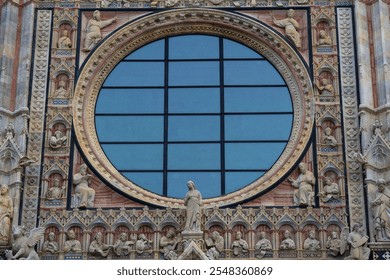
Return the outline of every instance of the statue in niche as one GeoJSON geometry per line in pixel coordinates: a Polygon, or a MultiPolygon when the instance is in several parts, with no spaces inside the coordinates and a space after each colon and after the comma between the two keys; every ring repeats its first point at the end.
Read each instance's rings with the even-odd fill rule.
{"type": "Polygon", "coordinates": [[[125,255],[125,256],[129,254],[131,249],[134,245],[134,241],[128,241],[128,235],[124,232],[122,232],[119,237],[119,238],[115,243],[113,246],[113,250],[116,255],[119,256],[125,255]]]}
{"type": "Polygon", "coordinates": [[[201,230],[200,226],[201,222],[201,212],[202,198],[201,194],[197,189],[193,181],[188,181],[187,186],[189,190],[186,194],[184,200],[184,204],[186,207],[186,222],[185,226],[184,231],[189,232],[200,232],[201,230]]]}
{"type": "Polygon", "coordinates": [[[293,239],[291,239],[291,234],[287,229],[284,233],[284,238],[281,243],[280,248],[282,250],[293,250],[297,247],[295,247],[295,243],[293,239]]]}
{"type": "Polygon", "coordinates": [[[231,247],[233,251],[233,255],[235,256],[239,256],[241,252],[242,253],[246,253],[247,252],[249,247],[247,242],[242,238],[242,233],[239,231],[237,231],[236,234],[235,239],[233,242],[231,247]]]}
{"type": "Polygon", "coordinates": [[[48,236],[48,240],[45,241],[43,245],[43,251],[46,252],[53,254],[57,253],[58,251],[58,244],[55,240],[55,234],[54,232],[50,232],[48,236]]]}
{"type": "Polygon", "coordinates": [[[68,95],[68,90],[66,88],[66,81],[64,80],[60,80],[58,83],[58,87],[55,92],[55,97],[67,97],[68,95]]]}
{"type": "Polygon", "coordinates": [[[332,235],[328,237],[326,245],[327,250],[329,255],[336,257],[340,254],[341,242],[338,236],[337,232],[334,231],[330,234],[332,235]]]}
{"type": "Polygon", "coordinates": [[[180,241],[181,240],[177,237],[175,232],[174,231],[170,229],[165,236],[161,237],[160,241],[161,253],[163,253],[165,259],[172,259],[172,257],[174,257],[176,253],[173,251],[175,250],[177,245],[180,241]]]}
{"type": "Polygon", "coordinates": [[[72,47],[72,43],[70,37],[69,39],[68,30],[64,30],[62,31],[62,35],[59,39],[58,42],[57,47],[63,49],[70,49],[72,47]]]}
{"type": "Polygon", "coordinates": [[[261,233],[260,231],[260,238],[258,242],[256,243],[255,247],[256,253],[255,253],[257,258],[262,259],[265,255],[267,252],[272,250],[272,245],[270,241],[266,238],[266,234],[263,230],[261,233]]]}
{"type": "Polygon", "coordinates": [[[65,146],[66,140],[67,142],[67,138],[66,136],[62,136],[62,132],[60,130],[56,130],[50,138],[49,141],[49,146],[54,149],[58,149],[64,146],[65,146]]]}
{"type": "Polygon", "coordinates": [[[81,208],[84,208],[88,206],[91,207],[94,205],[95,190],[93,189],[89,186],[92,176],[93,175],[87,174],[87,166],[84,164],[82,164],[79,169],[79,173],[76,173],[73,177],[73,183],[75,186],[75,194],[78,196],[79,204],[78,206],[81,208]]]}
{"type": "Polygon", "coordinates": [[[12,122],[9,122],[6,128],[5,133],[7,139],[11,139],[14,138],[15,133],[14,126],[12,122]]]}
{"type": "Polygon", "coordinates": [[[53,148],[57,148],[61,147],[65,145],[67,139],[66,135],[63,136],[62,130],[58,129],[54,131],[54,132],[50,138],[49,145],[53,148]]]}
{"type": "Polygon", "coordinates": [[[326,203],[327,202],[335,202],[339,201],[339,197],[340,193],[339,187],[335,181],[334,183],[330,177],[325,177],[324,180],[324,184],[323,191],[321,192],[319,192],[318,196],[320,197],[322,202],[326,203]]]}
{"type": "Polygon", "coordinates": [[[304,250],[313,251],[318,251],[320,248],[320,241],[316,239],[316,235],[314,230],[311,230],[310,229],[308,238],[304,241],[304,245],[303,246],[304,250]]]}
{"type": "Polygon", "coordinates": [[[294,205],[305,206],[309,206],[314,205],[314,194],[313,190],[315,182],[315,177],[313,173],[307,169],[306,163],[300,163],[298,167],[300,174],[296,180],[289,178],[290,182],[294,188],[298,188],[294,192],[294,197],[293,199],[294,205]]]}
{"type": "Polygon", "coordinates": [[[318,45],[323,46],[333,45],[332,44],[332,39],[329,35],[325,30],[320,30],[319,33],[318,45]]]}
{"type": "Polygon", "coordinates": [[[35,246],[37,245],[38,241],[44,237],[44,233],[45,229],[42,227],[32,229],[29,233],[28,237],[25,236],[26,234],[24,226],[13,226],[13,237],[12,252],[10,251],[6,252],[7,258],[8,259],[31,260],[39,260],[39,256],[35,250],[35,246]]]}
{"type": "Polygon", "coordinates": [[[376,241],[390,241],[390,191],[386,187],[386,181],[380,178],[377,182],[377,191],[374,195],[374,197],[371,203],[371,207],[373,215],[376,241]]]}
{"type": "Polygon", "coordinates": [[[61,199],[65,196],[65,188],[64,184],[61,188],[60,184],[60,180],[57,178],[56,177],[53,181],[53,185],[50,187],[48,189],[46,193],[46,197],[48,200],[52,200],[61,199]]]}
{"type": "Polygon", "coordinates": [[[297,48],[301,48],[301,40],[299,32],[297,31],[300,27],[299,23],[294,19],[295,12],[293,9],[289,9],[287,13],[287,18],[279,20],[276,20],[274,16],[271,14],[273,22],[276,26],[280,27],[285,28],[285,32],[287,37],[292,41],[297,48]]]}
{"type": "Polygon", "coordinates": [[[0,186],[0,245],[7,245],[10,243],[11,237],[11,221],[13,217],[13,203],[12,199],[9,194],[9,186],[4,184],[0,186]]]}
{"type": "Polygon", "coordinates": [[[334,86],[333,88],[332,80],[327,78],[321,78],[320,80],[320,84],[317,80],[316,85],[317,89],[318,88],[320,95],[325,96],[333,96],[335,93],[334,86]]]}
{"type": "Polygon", "coordinates": [[[224,250],[224,239],[220,234],[218,231],[213,231],[211,235],[211,237],[206,240],[206,246],[210,248],[213,247],[215,247],[218,252],[223,252],[224,250]]]}
{"type": "Polygon", "coordinates": [[[347,239],[347,243],[351,246],[350,249],[350,256],[345,259],[360,260],[369,260],[370,250],[367,246],[368,236],[364,235],[361,231],[361,227],[359,224],[355,224],[352,231],[348,234],[347,239]]]}
{"type": "Polygon", "coordinates": [[[337,146],[337,142],[336,138],[332,135],[332,129],[330,127],[326,127],[324,130],[323,141],[324,144],[332,147],[336,147],[337,146]]]}
{"type": "Polygon", "coordinates": [[[67,236],[68,240],[64,242],[64,247],[63,249],[65,253],[81,253],[82,249],[81,248],[81,243],[77,240],[76,239],[76,235],[74,231],[73,230],[69,230],[67,233],[67,236]]]}
{"type": "Polygon", "coordinates": [[[95,234],[94,241],[92,241],[89,247],[89,252],[93,255],[100,257],[107,257],[113,247],[112,245],[108,245],[103,243],[103,237],[101,232],[98,232],[95,234]]]}
{"type": "Polygon", "coordinates": [[[145,234],[140,234],[136,243],[136,250],[137,254],[141,255],[142,254],[147,251],[151,250],[151,247],[152,241],[146,238],[145,234]]]}
{"type": "Polygon", "coordinates": [[[101,29],[109,25],[110,25],[117,20],[116,16],[113,18],[106,20],[101,20],[101,16],[100,11],[96,10],[97,11],[94,11],[92,19],[89,20],[87,24],[86,31],[86,37],[83,51],[87,52],[91,51],[102,38],[101,29]]]}

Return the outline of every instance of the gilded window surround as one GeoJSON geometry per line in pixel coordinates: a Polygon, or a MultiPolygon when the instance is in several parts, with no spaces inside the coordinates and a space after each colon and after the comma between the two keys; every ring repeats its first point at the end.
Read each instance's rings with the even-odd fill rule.
{"type": "Polygon", "coordinates": [[[234,13],[212,9],[190,8],[164,11],[146,16],[125,25],[107,37],[91,54],[84,63],[76,85],[73,103],[73,119],[76,138],[86,159],[91,165],[106,181],[119,190],[130,196],[150,204],[167,207],[181,207],[183,200],[160,196],[145,190],[129,181],[119,173],[106,157],[100,145],[95,131],[94,114],[97,96],[105,79],[116,65],[131,52],[150,42],[169,36],[194,33],[221,36],[237,41],[254,49],[268,59],[276,68],[284,78],[292,96],[294,112],[294,120],[290,140],[281,156],[275,164],[265,175],[255,182],[235,192],[216,198],[204,199],[205,207],[215,204],[223,206],[239,203],[257,195],[266,190],[276,183],[292,169],[304,152],[310,140],[314,121],[314,107],[313,88],[310,76],[302,59],[292,47],[277,33],[265,25],[250,18],[234,13]]]}

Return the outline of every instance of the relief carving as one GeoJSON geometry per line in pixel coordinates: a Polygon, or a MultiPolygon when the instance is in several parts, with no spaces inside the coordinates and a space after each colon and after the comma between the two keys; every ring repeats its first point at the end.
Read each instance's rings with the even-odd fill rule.
{"type": "Polygon", "coordinates": [[[163,253],[164,258],[167,259],[173,259],[177,258],[177,254],[174,251],[181,240],[177,237],[175,232],[171,229],[170,229],[165,236],[161,237],[160,242],[161,253],[163,253]]]}
{"type": "Polygon", "coordinates": [[[133,247],[134,245],[134,241],[129,241],[128,239],[128,235],[124,232],[123,231],[120,235],[119,239],[114,243],[113,248],[114,253],[118,256],[125,256],[129,255],[130,251],[133,247]]]}
{"type": "Polygon", "coordinates": [[[294,250],[296,248],[295,243],[293,239],[291,239],[291,235],[290,231],[286,230],[284,233],[284,238],[281,243],[280,245],[280,249],[283,250],[294,250]]]}
{"type": "Polygon", "coordinates": [[[76,235],[74,231],[73,230],[69,230],[67,233],[67,239],[64,244],[64,248],[63,249],[65,253],[81,253],[82,249],[81,248],[81,243],[76,239],[76,235]]]}
{"type": "Polygon", "coordinates": [[[288,18],[278,20],[271,14],[272,19],[274,24],[279,27],[285,28],[285,33],[288,38],[292,41],[297,48],[301,48],[301,38],[300,33],[296,30],[299,30],[300,26],[298,22],[294,19],[295,12],[293,9],[289,9],[287,13],[288,18]]]}
{"type": "Polygon", "coordinates": [[[321,201],[325,203],[328,202],[337,202],[339,201],[340,191],[338,184],[332,181],[333,180],[329,177],[325,177],[324,180],[324,184],[323,191],[319,192],[318,195],[321,199],[321,201]]]}
{"type": "Polygon", "coordinates": [[[350,246],[350,255],[345,259],[354,260],[369,260],[370,250],[367,246],[368,236],[362,233],[362,229],[361,225],[357,224],[355,224],[352,231],[348,234],[347,238],[347,242],[350,246]]]}
{"type": "Polygon", "coordinates": [[[151,249],[152,241],[146,238],[145,234],[140,234],[137,241],[136,242],[136,246],[135,246],[137,254],[141,255],[142,254],[146,252],[147,252],[151,253],[151,249]]]}
{"type": "Polygon", "coordinates": [[[55,240],[55,234],[54,232],[50,232],[48,236],[48,240],[45,241],[43,245],[43,251],[46,252],[53,254],[57,253],[58,251],[58,244],[55,240]]]}
{"type": "Polygon", "coordinates": [[[256,243],[255,248],[255,254],[257,258],[262,259],[265,255],[268,252],[272,250],[272,245],[270,241],[266,238],[266,234],[263,230],[261,233],[260,231],[260,240],[256,243]]]}
{"type": "Polygon", "coordinates": [[[11,237],[11,224],[13,216],[13,203],[12,199],[9,194],[9,189],[8,185],[1,185],[0,188],[0,245],[7,245],[10,243],[11,237]]]}
{"type": "Polygon", "coordinates": [[[93,255],[99,258],[105,258],[110,252],[113,246],[112,245],[104,244],[103,241],[103,237],[101,232],[97,232],[94,238],[94,241],[92,241],[89,247],[89,252],[93,255]]]}
{"type": "Polygon", "coordinates": [[[62,31],[62,36],[58,39],[58,43],[57,44],[58,48],[64,49],[68,49],[72,48],[72,42],[70,38],[69,37],[69,33],[66,29],[62,31]]]}
{"type": "Polygon", "coordinates": [[[294,205],[305,206],[309,206],[314,205],[314,194],[313,189],[315,184],[315,180],[316,180],[314,175],[311,171],[307,170],[307,167],[305,163],[300,163],[298,167],[300,173],[297,179],[289,178],[289,180],[292,185],[297,190],[294,190],[294,195],[293,199],[294,205]]]}
{"type": "Polygon", "coordinates": [[[231,247],[234,256],[239,256],[244,253],[244,254],[247,253],[249,247],[247,242],[242,238],[242,234],[241,231],[237,231],[235,237],[235,239],[232,244],[231,247]]]}
{"type": "Polygon", "coordinates": [[[333,231],[330,237],[329,235],[327,241],[326,246],[328,255],[335,257],[339,256],[341,254],[340,249],[341,251],[341,241],[338,236],[337,232],[333,231]]]}
{"type": "Polygon", "coordinates": [[[303,247],[304,250],[313,251],[317,251],[321,248],[320,243],[320,241],[316,239],[316,235],[314,230],[310,230],[309,233],[309,235],[307,239],[305,239],[303,247]]]}
{"type": "Polygon", "coordinates": [[[218,231],[213,231],[210,238],[206,240],[206,246],[209,248],[207,256],[208,254],[210,259],[212,255],[212,259],[218,259],[220,255],[224,250],[224,239],[220,234],[218,231]]]}
{"type": "Polygon", "coordinates": [[[58,149],[65,146],[66,144],[67,137],[66,136],[62,136],[62,132],[60,130],[56,130],[50,138],[49,142],[49,146],[54,149],[58,149]]]}
{"type": "Polygon", "coordinates": [[[12,252],[10,251],[6,252],[7,258],[8,259],[32,260],[38,260],[40,259],[35,249],[35,245],[37,245],[38,241],[42,239],[44,235],[44,227],[35,228],[31,230],[28,237],[25,236],[25,231],[24,227],[20,226],[15,226],[13,229],[13,237],[14,241],[12,245],[12,252]]]}
{"type": "Polygon", "coordinates": [[[73,178],[73,183],[75,186],[75,191],[76,201],[75,205],[79,207],[80,208],[91,207],[94,205],[95,191],[94,189],[89,186],[89,185],[91,181],[92,175],[88,174],[87,171],[87,166],[84,164],[82,164],[79,169],[79,172],[74,175],[73,178]]]}

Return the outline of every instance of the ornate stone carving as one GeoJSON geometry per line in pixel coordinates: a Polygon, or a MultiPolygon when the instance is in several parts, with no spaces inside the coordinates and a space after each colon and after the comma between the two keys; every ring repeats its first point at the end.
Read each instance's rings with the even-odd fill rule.
{"type": "Polygon", "coordinates": [[[64,30],[62,31],[62,35],[58,40],[58,48],[67,49],[73,48],[72,47],[72,43],[71,39],[70,39],[68,34],[68,30],[64,30]]]}
{"type": "Polygon", "coordinates": [[[322,84],[316,83],[317,89],[318,87],[319,93],[323,96],[333,96],[335,93],[334,86],[333,88],[332,82],[330,79],[326,78],[322,78],[321,81],[320,79],[321,83],[322,84]]]}
{"type": "Polygon", "coordinates": [[[184,199],[184,204],[186,207],[186,223],[184,229],[185,232],[201,232],[200,223],[201,225],[201,214],[202,198],[201,194],[197,189],[193,181],[188,181],[187,186],[189,190],[186,194],[185,198],[184,199]]]}
{"type": "Polygon", "coordinates": [[[8,185],[1,185],[0,188],[0,245],[7,245],[10,243],[11,237],[11,227],[13,215],[13,202],[10,196],[9,195],[9,189],[8,185]]]}
{"type": "Polygon", "coordinates": [[[43,245],[43,251],[46,252],[53,254],[57,253],[58,251],[58,244],[55,240],[55,234],[54,232],[50,232],[48,235],[48,240],[45,241],[43,245]]]}
{"type": "Polygon", "coordinates": [[[118,240],[114,243],[113,248],[114,253],[118,256],[125,256],[129,255],[130,251],[133,247],[134,245],[134,241],[130,240],[129,242],[128,237],[128,235],[124,232],[123,231],[120,235],[118,240]]]}
{"type": "Polygon", "coordinates": [[[222,237],[218,231],[213,231],[210,238],[206,240],[206,245],[209,249],[210,248],[207,253],[208,257],[211,259],[218,259],[220,255],[220,253],[224,252],[225,248],[224,242],[224,238],[222,237]]]}
{"type": "Polygon", "coordinates": [[[390,241],[390,190],[386,186],[386,181],[380,178],[377,182],[377,192],[373,196],[371,203],[371,210],[373,215],[373,219],[375,232],[375,237],[376,241],[390,241]]]}
{"type": "Polygon", "coordinates": [[[61,187],[60,183],[60,179],[58,178],[54,178],[52,186],[49,186],[49,187],[46,193],[46,198],[49,200],[54,200],[61,199],[65,197],[65,187],[63,184],[61,187]]]}
{"type": "Polygon", "coordinates": [[[69,230],[67,233],[67,238],[69,238],[65,241],[63,249],[65,253],[81,253],[82,249],[81,247],[81,243],[76,239],[76,235],[74,231],[73,230],[69,230]]]}
{"type": "Polygon", "coordinates": [[[233,252],[233,255],[236,256],[236,257],[241,255],[247,253],[249,247],[247,241],[242,238],[242,234],[239,230],[237,233],[236,231],[235,239],[232,243],[231,248],[233,252]]]}
{"type": "Polygon", "coordinates": [[[317,251],[321,248],[320,243],[320,241],[316,239],[316,235],[314,230],[311,230],[310,229],[308,238],[306,238],[304,242],[303,247],[304,250],[313,251],[317,251]]]}
{"type": "Polygon", "coordinates": [[[103,236],[101,232],[97,232],[94,237],[94,239],[91,243],[89,247],[89,253],[92,253],[90,254],[99,258],[106,258],[107,256],[110,252],[113,246],[103,243],[103,236]]]}
{"type": "Polygon", "coordinates": [[[330,255],[334,257],[336,257],[341,254],[340,253],[341,246],[341,242],[338,236],[337,232],[334,231],[330,234],[332,235],[328,237],[326,245],[328,255],[330,255]]]}
{"type": "Polygon", "coordinates": [[[291,234],[287,229],[284,233],[284,238],[281,243],[280,245],[280,249],[283,250],[295,250],[296,248],[295,242],[292,238],[291,240],[291,234]]]}
{"type": "Polygon", "coordinates": [[[332,128],[330,127],[326,127],[324,130],[323,143],[332,147],[336,147],[337,145],[337,140],[333,135],[332,128]]]}
{"type": "Polygon", "coordinates": [[[326,203],[327,202],[337,202],[339,201],[340,191],[338,184],[332,181],[333,180],[329,177],[325,177],[324,180],[324,184],[323,191],[319,192],[318,195],[319,196],[320,196],[322,202],[326,203]]]}
{"type": "Polygon", "coordinates": [[[181,240],[177,237],[175,232],[173,230],[169,230],[165,236],[161,237],[159,244],[161,249],[161,253],[163,253],[164,258],[167,259],[177,259],[177,254],[173,251],[175,251],[178,244],[181,240]]]}
{"type": "Polygon", "coordinates": [[[67,136],[62,136],[62,132],[60,130],[56,130],[50,138],[49,142],[49,146],[54,149],[58,149],[66,145],[67,136]]]}
{"type": "Polygon", "coordinates": [[[301,36],[298,30],[299,30],[300,26],[298,22],[294,19],[295,12],[293,9],[289,9],[287,13],[288,18],[278,20],[272,15],[273,22],[276,26],[280,27],[285,28],[285,33],[288,38],[292,41],[297,48],[301,48],[301,36]]]}
{"type": "Polygon", "coordinates": [[[12,253],[8,253],[8,258],[14,259],[27,260],[39,260],[39,257],[37,253],[34,248],[38,241],[42,239],[44,235],[44,227],[35,228],[31,230],[28,237],[25,236],[25,231],[24,227],[20,226],[15,226],[13,229],[13,235],[14,241],[12,245],[12,253]]]}
{"type": "Polygon", "coordinates": [[[141,255],[142,254],[146,252],[148,252],[150,253],[152,241],[146,238],[145,234],[140,234],[137,241],[136,242],[135,247],[137,254],[141,255]]]}
{"type": "Polygon", "coordinates": [[[84,164],[80,166],[79,171],[78,173],[74,174],[73,179],[73,183],[75,186],[75,191],[76,201],[75,206],[80,208],[91,207],[94,205],[95,191],[94,189],[89,186],[92,176],[93,175],[88,174],[87,171],[87,166],[84,164]]]}
{"type": "Polygon", "coordinates": [[[368,236],[364,235],[361,231],[361,225],[357,224],[353,225],[353,229],[349,234],[347,238],[347,243],[351,246],[350,251],[350,255],[345,259],[360,260],[368,260],[369,258],[370,250],[367,246],[368,236]]]}
{"type": "Polygon", "coordinates": [[[314,175],[311,171],[307,170],[307,167],[305,163],[299,163],[299,170],[300,174],[296,180],[289,178],[289,180],[294,188],[297,188],[294,192],[294,205],[307,206],[314,205],[314,189],[315,179],[314,175]]]}
{"type": "Polygon", "coordinates": [[[99,10],[95,10],[97,11],[94,11],[92,19],[89,20],[87,24],[86,31],[86,37],[83,51],[88,52],[92,50],[95,46],[102,38],[101,29],[111,24],[117,20],[117,17],[112,18],[107,20],[101,20],[101,15],[99,10]]]}
{"type": "Polygon", "coordinates": [[[263,230],[261,233],[260,231],[260,238],[258,242],[256,243],[255,248],[255,254],[257,258],[262,259],[265,255],[268,252],[272,250],[272,245],[270,241],[266,238],[266,234],[263,230]]]}

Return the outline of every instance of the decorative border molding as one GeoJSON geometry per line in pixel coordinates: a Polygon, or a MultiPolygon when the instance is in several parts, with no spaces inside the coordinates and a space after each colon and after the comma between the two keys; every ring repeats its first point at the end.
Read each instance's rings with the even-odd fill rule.
{"type": "Polygon", "coordinates": [[[353,17],[353,12],[351,8],[337,8],[337,15],[339,30],[338,37],[339,43],[340,65],[340,75],[342,103],[343,109],[344,131],[344,135],[346,146],[347,185],[349,190],[349,208],[351,217],[350,222],[352,226],[357,223],[362,224],[367,230],[365,215],[364,191],[363,186],[364,182],[362,165],[357,158],[356,155],[360,153],[360,140],[359,127],[357,81],[355,70],[356,68],[354,46],[353,17]]]}
{"type": "Polygon", "coordinates": [[[285,40],[268,27],[252,19],[234,13],[211,9],[191,8],[164,11],[150,15],[144,17],[124,26],[105,40],[91,55],[85,63],[78,80],[75,90],[73,108],[73,119],[76,137],[87,160],[102,177],[116,188],[132,197],[159,206],[172,206],[179,207],[183,204],[182,200],[157,195],[147,191],[132,183],[122,176],[107,159],[100,145],[95,131],[94,114],[97,96],[105,79],[116,65],[131,52],[146,44],[167,36],[192,33],[197,33],[221,36],[238,41],[256,50],[270,61],[279,71],[285,80],[292,95],[294,111],[294,121],[290,140],[281,156],[271,170],[258,180],[242,189],[222,197],[205,199],[205,205],[218,204],[222,206],[241,202],[254,196],[270,187],[291,170],[303,153],[309,142],[313,128],[314,114],[314,106],[313,89],[310,76],[299,56],[285,40]]]}
{"type": "Polygon", "coordinates": [[[48,10],[37,10],[36,36],[34,58],[34,64],[30,111],[29,143],[27,153],[28,158],[34,160],[34,163],[27,167],[26,170],[24,185],[24,197],[23,204],[22,223],[26,228],[27,231],[35,227],[37,218],[40,181],[40,176],[42,157],[42,146],[44,139],[44,129],[45,109],[47,88],[50,48],[50,42],[52,11],[48,10]]]}

